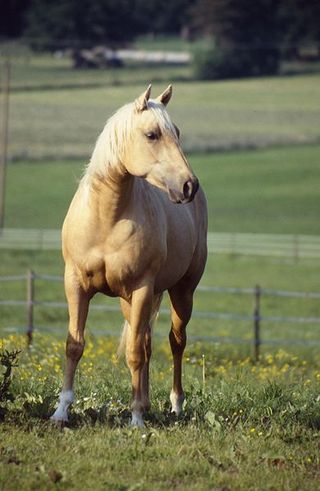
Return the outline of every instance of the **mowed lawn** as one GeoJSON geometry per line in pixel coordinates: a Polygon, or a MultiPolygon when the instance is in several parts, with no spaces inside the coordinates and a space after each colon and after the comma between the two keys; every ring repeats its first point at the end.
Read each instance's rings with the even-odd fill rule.
{"type": "MultiPolygon", "coordinates": [[[[89,315],[86,350],[76,377],[76,398],[68,428],[55,428],[47,421],[57,402],[64,364],[64,344],[67,316],[64,310],[39,306],[35,308],[36,330],[33,349],[26,350],[24,337],[16,333],[25,329],[26,315],[24,307],[1,306],[0,349],[21,349],[11,386],[0,395],[0,490],[54,489],[141,490],[213,490],[217,491],[272,490],[318,490],[320,474],[319,448],[320,426],[320,361],[317,346],[310,344],[319,339],[318,325],[299,325],[261,322],[263,340],[278,339],[279,345],[263,345],[259,364],[252,361],[252,323],[192,318],[184,366],[186,398],[183,416],[177,419],[170,414],[169,396],[172,374],[171,357],[168,341],[169,317],[161,315],[155,327],[151,380],[152,410],[146,416],[146,428],[139,432],[129,427],[130,378],[127,367],[115,357],[121,323],[119,313],[94,312],[89,315]],[[232,344],[194,340],[197,335],[242,338],[243,343],[232,344]],[[310,343],[304,346],[286,345],[286,341],[302,338],[310,343]],[[110,330],[115,336],[104,336],[110,330]]],[[[211,83],[175,83],[170,112],[182,131],[183,144],[208,197],[210,231],[304,234],[319,234],[319,78],[317,74],[295,77],[211,83]]],[[[6,227],[35,228],[60,228],[72,195],[104,122],[117,108],[133,99],[152,81],[155,95],[172,79],[191,76],[185,70],[108,72],[71,71],[64,60],[49,63],[44,59],[35,65],[32,58],[29,67],[18,65],[13,70],[13,90],[10,100],[10,134],[9,155],[13,162],[8,166],[5,223],[6,227]]],[[[319,291],[319,261],[225,256],[212,255],[209,260],[202,284],[217,286],[252,287],[258,282],[264,287],[288,290],[319,291]]],[[[57,251],[0,251],[0,275],[23,274],[30,267],[40,274],[62,275],[63,270],[61,255],[57,251]]],[[[320,317],[318,300],[277,299],[265,296],[262,301],[263,315],[310,316],[320,317]]],[[[195,310],[233,311],[243,315],[252,313],[253,297],[200,294],[196,295],[195,310]]],[[[35,300],[64,302],[63,284],[37,280],[35,300]]],[[[0,283],[0,299],[25,299],[25,282],[0,283]]],[[[100,296],[95,303],[115,303],[100,296]]]]}
{"type": "MultiPolygon", "coordinates": [[[[180,127],[183,145],[187,150],[203,151],[262,147],[270,145],[299,144],[319,141],[320,135],[319,124],[320,116],[319,97],[319,76],[305,76],[296,78],[280,79],[251,80],[232,82],[215,82],[174,83],[174,97],[168,109],[175,123],[180,127]]],[[[134,100],[146,87],[150,80],[146,79],[145,84],[88,89],[13,92],[10,101],[10,134],[9,155],[15,159],[45,158],[87,157],[106,121],[119,107],[134,100]]],[[[159,95],[168,84],[154,84],[153,91],[154,96],[159,95]]]]}
{"type": "Polygon", "coordinates": [[[182,67],[165,67],[128,68],[114,72],[106,70],[71,70],[64,60],[54,60],[31,57],[28,63],[15,63],[12,70],[12,91],[10,97],[9,156],[12,159],[58,159],[79,157],[88,159],[97,136],[108,118],[121,106],[134,100],[149,84],[153,83],[152,96],[159,95],[169,83],[173,82],[174,95],[168,109],[174,121],[180,127],[184,149],[190,151],[206,151],[250,148],[320,142],[320,78],[319,74],[212,82],[193,81],[190,75],[182,81],[186,70],[182,67]],[[112,80],[113,73],[122,78],[117,82],[112,80]]]}
{"type": "MultiPolygon", "coordinates": [[[[305,145],[250,151],[243,151],[223,153],[197,154],[191,153],[188,158],[204,189],[207,197],[209,210],[209,230],[217,232],[250,232],[263,233],[320,234],[319,207],[320,162],[320,145],[305,145]]],[[[46,161],[18,163],[9,165],[7,176],[6,209],[5,226],[21,228],[60,228],[70,201],[75,191],[87,160],[73,161],[46,161]]]]}

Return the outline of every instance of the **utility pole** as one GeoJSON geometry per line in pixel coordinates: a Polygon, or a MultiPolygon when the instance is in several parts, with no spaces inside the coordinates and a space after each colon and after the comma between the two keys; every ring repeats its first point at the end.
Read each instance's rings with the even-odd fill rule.
{"type": "Polygon", "coordinates": [[[8,58],[3,64],[2,77],[2,85],[1,89],[2,95],[1,100],[2,111],[1,109],[0,124],[0,232],[1,234],[4,224],[5,200],[6,169],[7,161],[8,139],[9,111],[10,76],[10,62],[8,58]]]}

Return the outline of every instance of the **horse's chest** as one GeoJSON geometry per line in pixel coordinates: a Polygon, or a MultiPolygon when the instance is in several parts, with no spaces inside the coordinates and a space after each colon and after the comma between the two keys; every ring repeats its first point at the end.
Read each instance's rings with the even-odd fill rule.
{"type": "Polygon", "coordinates": [[[142,240],[137,237],[124,243],[117,249],[109,250],[105,257],[105,269],[107,282],[113,290],[118,291],[123,289],[128,290],[132,290],[139,281],[146,275],[152,275],[152,273],[159,269],[164,252],[160,245],[151,244],[151,239],[147,240],[142,240]]]}
{"type": "Polygon", "coordinates": [[[99,248],[95,248],[95,253],[88,256],[86,262],[86,279],[87,284],[97,291],[99,291],[111,296],[119,296],[129,299],[133,290],[142,280],[146,275],[150,276],[155,275],[160,268],[165,256],[166,243],[154,234],[143,234],[139,231],[131,229],[131,233],[118,234],[117,236],[110,235],[99,248]]]}

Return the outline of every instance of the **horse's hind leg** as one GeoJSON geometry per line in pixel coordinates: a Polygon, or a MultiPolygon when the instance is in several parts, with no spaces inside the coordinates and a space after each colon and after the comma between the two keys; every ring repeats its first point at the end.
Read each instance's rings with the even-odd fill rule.
{"type": "Polygon", "coordinates": [[[170,399],[172,407],[172,411],[178,415],[181,413],[184,399],[184,394],[182,386],[182,360],[183,354],[186,344],[186,327],[191,317],[193,302],[193,291],[187,290],[186,285],[180,285],[169,290],[169,292],[171,303],[171,320],[172,322],[169,337],[173,359],[174,368],[173,375],[173,385],[170,395],[170,399]]]}
{"type": "Polygon", "coordinates": [[[68,303],[69,313],[69,328],[66,345],[66,363],[64,383],[60,396],[59,403],[57,409],[50,419],[58,421],[68,421],[68,409],[73,400],[73,384],[75,372],[79,361],[83,353],[85,343],[84,336],[84,332],[85,324],[88,312],[89,300],[88,294],[85,293],[77,281],[73,273],[69,274],[66,267],[65,282],[65,289],[68,303]]]}

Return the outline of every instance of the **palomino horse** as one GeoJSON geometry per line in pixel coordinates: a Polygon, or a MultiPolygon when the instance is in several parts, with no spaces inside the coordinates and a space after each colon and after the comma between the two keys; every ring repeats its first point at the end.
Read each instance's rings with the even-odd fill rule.
{"type": "Polygon", "coordinates": [[[202,275],[206,260],[207,209],[204,194],[182,151],[179,141],[179,130],[171,121],[165,107],[171,98],[172,90],[170,85],[156,100],[150,100],[150,87],[133,103],[124,106],[109,120],[98,139],[90,161],[71,204],[64,223],[62,233],[65,264],[65,288],[69,309],[69,330],[66,346],[66,362],[65,379],[58,406],[51,419],[59,421],[68,421],[68,408],[73,400],[73,383],[76,368],[84,349],[84,332],[90,299],[98,292],[114,297],[120,297],[121,308],[126,321],[123,336],[127,364],[132,376],[132,426],[143,426],[143,412],[149,408],[149,364],[151,353],[151,325],[160,305],[163,292],[168,289],[171,303],[171,328],[169,336],[174,365],[173,384],[170,398],[173,413],[180,414],[184,398],[181,379],[182,357],[186,342],[186,327],[192,313],[193,293],[202,275]]]}

